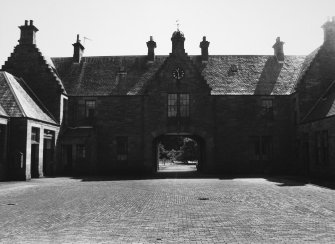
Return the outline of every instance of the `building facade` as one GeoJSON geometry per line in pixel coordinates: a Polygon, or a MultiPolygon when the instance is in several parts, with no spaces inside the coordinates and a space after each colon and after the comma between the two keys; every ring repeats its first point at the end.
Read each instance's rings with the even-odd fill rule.
{"type": "MultiPolygon", "coordinates": [[[[199,46],[201,55],[188,55],[184,48],[185,36],[179,29],[171,36],[172,52],[165,56],[155,55],[156,42],[152,38],[147,42],[148,54],[141,56],[112,56],[84,57],[84,47],[77,36],[72,57],[46,58],[36,46],[36,28],[31,20],[20,27],[21,36],[18,44],[1,69],[8,74],[23,78],[27,86],[43,105],[55,122],[54,139],[53,161],[45,166],[45,174],[114,174],[122,171],[153,172],[157,171],[157,144],[160,137],[167,135],[185,135],[196,139],[201,150],[200,170],[205,172],[236,173],[278,173],[328,175],[335,175],[335,150],[333,113],[332,103],[335,99],[335,70],[335,18],[323,24],[325,39],[323,45],[307,56],[284,55],[283,43],[278,37],[273,45],[274,55],[208,55],[209,43],[204,36],[199,46]]],[[[8,119],[8,111],[0,109],[0,127],[5,129],[8,119]]],[[[0,132],[8,137],[1,146],[5,147],[9,134],[0,132]]],[[[7,150],[7,158],[13,151],[7,150]]],[[[7,160],[8,167],[13,164],[7,160]]]]}

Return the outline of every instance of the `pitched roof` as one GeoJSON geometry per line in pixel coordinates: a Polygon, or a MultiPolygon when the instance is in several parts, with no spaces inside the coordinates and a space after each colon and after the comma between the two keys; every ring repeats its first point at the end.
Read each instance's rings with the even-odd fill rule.
{"type": "Polygon", "coordinates": [[[87,96],[106,95],[132,95],[141,94],[144,85],[157,71],[164,61],[166,57],[158,56],[153,64],[148,64],[146,61],[146,56],[103,56],[99,57],[83,57],[80,64],[72,62],[72,58],[51,58],[56,68],[58,73],[62,80],[66,90],[69,95],[87,96]]]}
{"type": "Polygon", "coordinates": [[[286,56],[283,64],[278,63],[275,56],[269,55],[224,55],[222,56],[210,56],[207,65],[203,66],[202,73],[205,79],[212,89],[211,94],[216,95],[287,95],[294,92],[295,82],[298,77],[302,64],[304,60],[304,56],[286,56]]]}
{"type": "Polygon", "coordinates": [[[0,116],[6,116],[7,117],[8,116],[4,109],[3,109],[1,105],[0,106],[0,116]]]}
{"type": "MultiPolygon", "coordinates": [[[[270,55],[218,55],[216,56],[210,56],[208,62],[205,66],[201,63],[200,56],[190,56],[191,60],[199,69],[212,90],[212,95],[229,95],[233,94],[240,95],[286,95],[294,92],[295,84],[300,72],[305,56],[285,56],[285,60],[283,64],[279,64],[274,56],[270,55]]],[[[146,56],[105,56],[100,57],[84,57],[80,64],[73,63],[71,58],[51,58],[58,74],[62,80],[66,90],[69,95],[85,96],[106,95],[133,95],[142,94],[146,84],[156,73],[162,65],[168,56],[156,56],[156,60],[151,64],[146,63],[146,56]]]]}
{"type": "Polygon", "coordinates": [[[26,117],[35,119],[55,124],[57,123],[46,113],[42,110],[24,88],[23,81],[17,78],[6,72],[0,71],[0,104],[8,115],[10,117],[26,117]]]}

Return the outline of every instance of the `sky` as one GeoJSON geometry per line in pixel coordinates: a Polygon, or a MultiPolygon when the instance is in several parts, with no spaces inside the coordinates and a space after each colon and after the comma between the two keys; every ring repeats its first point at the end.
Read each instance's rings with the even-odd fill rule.
{"type": "Polygon", "coordinates": [[[193,55],[200,54],[199,44],[205,35],[210,42],[209,54],[217,55],[232,54],[240,55],[259,54],[273,54],[272,46],[279,35],[285,43],[284,52],[288,55],[307,55],[323,43],[323,31],[321,27],[326,21],[328,17],[335,16],[335,0],[28,0],[1,0],[0,31],[0,65],[2,65],[17,44],[20,34],[18,26],[23,25],[25,20],[33,20],[35,25],[39,30],[37,34],[37,45],[42,51],[44,55],[52,57],[70,57],[73,53],[73,45],[77,34],[80,34],[85,50],[84,56],[141,55],[147,55],[146,43],[152,35],[157,44],[156,55],[168,55],[171,51],[171,35],[177,28],[176,20],[179,20],[179,27],[186,37],[185,48],[187,53],[193,55]],[[83,37],[89,38],[84,41],[83,37]]]}

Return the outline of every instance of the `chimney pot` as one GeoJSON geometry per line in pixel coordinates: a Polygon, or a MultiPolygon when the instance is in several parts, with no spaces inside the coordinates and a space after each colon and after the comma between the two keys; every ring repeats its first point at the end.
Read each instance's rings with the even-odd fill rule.
{"type": "Polygon", "coordinates": [[[334,16],[324,24],[323,23],[322,27],[324,30],[324,45],[328,46],[326,47],[331,47],[334,51],[335,49],[335,16],[334,16]]]}
{"type": "Polygon", "coordinates": [[[30,26],[33,26],[33,20],[30,20],[30,26]]]}
{"type": "Polygon", "coordinates": [[[279,63],[283,63],[284,61],[284,55],[283,46],[284,42],[281,41],[279,36],[278,38],[277,36],[276,41],[276,43],[272,46],[274,49],[274,54],[277,59],[277,60],[279,63]]]}
{"type": "Polygon", "coordinates": [[[80,63],[85,48],[84,47],[80,42],[79,38],[79,34],[77,34],[77,39],[75,43],[73,44],[72,44],[74,48],[73,57],[73,62],[76,63],[80,63]]]}
{"type": "Polygon", "coordinates": [[[210,42],[209,43],[206,39],[206,36],[203,36],[203,39],[201,43],[200,41],[201,55],[201,59],[203,63],[204,61],[204,63],[208,61],[208,49],[210,42]]]}
{"type": "Polygon", "coordinates": [[[28,20],[25,20],[25,24],[19,27],[21,31],[19,43],[22,44],[36,44],[36,32],[39,30],[33,25],[33,21],[31,19],[30,21],[30,25],[28,25],[28,20]]]}
{"type": "Polygon", "coordinates": [[[150,38],[148,42],[146,43],[148,48],[148,52],[147,59],[149,62],[153,62],[155,59],[155,54],[154,50],[156,47],[156,43],[157,42],[153,41],[153,36],[150,36],[150,38]]]}

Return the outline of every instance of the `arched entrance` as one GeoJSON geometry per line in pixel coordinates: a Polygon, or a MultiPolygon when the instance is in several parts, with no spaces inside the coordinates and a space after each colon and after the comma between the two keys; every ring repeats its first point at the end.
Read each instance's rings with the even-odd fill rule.
{"type": "Polygon", "coordinates": [[[164,134],[156,137],[153,141],[153,146],[154,162],[155,172],[169,172],[202,171],[203,167],[205,163],[205,150],[206,152],[205,144],[205,140],[201,137],[196,135],[190,134],[164,134]]]}

